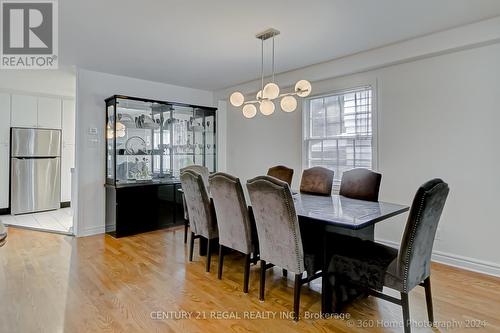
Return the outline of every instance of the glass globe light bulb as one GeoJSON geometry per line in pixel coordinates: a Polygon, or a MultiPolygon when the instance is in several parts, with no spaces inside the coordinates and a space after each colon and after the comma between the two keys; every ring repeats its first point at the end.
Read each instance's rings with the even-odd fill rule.
{"type": "Polygon", "coordinates": [[[244,104],[244,97],[242,93],[240,92],[233,92],[230,96],[230,102],[233,106],[238,107],[244,104]]]}
{"type": "Polygon", "coordinates": [[[278,97],[280,92],[280,89],[278,85],[274,83],[269,83],[264,86],[264,96],[265,96],[270,99],[274,99],[278,97]]]}
{"type": "Polygon", "coordinates": [[[295,86],[295,91],[299,97],[306,97],[311,94],[312,87],[310,82],[306,80],[301,80],[297,82],[295,86]]]}
{"type": "Polygon", "coordinates": [[[251,104],[246,104],[242,109],[244,117],[248,118],[252,118],[256,115],[257,111],[255,105],[251,104]]]}
{"type": "Polygon", "coordinates": [[[259,90],[257,94],[256,93],[256,98],[259,102],[260,99],[262,99],[262,90],[259,90]]]}
{"type": "Polygon", "coordinates": [[[259,108],[261,113],[264,115],[270,115],[274,112],[275,108],[275,106],[273,102],[269,100],[263,100],[261,103],[259,108]]]}
{"type": "Polygon", "coordinates": [[[295,97],[289,95],[284,97],[283,97],[280,102],[281,109],[286,112],[292,112],[296,110],[297,106],[297,101],[295,97]]]}

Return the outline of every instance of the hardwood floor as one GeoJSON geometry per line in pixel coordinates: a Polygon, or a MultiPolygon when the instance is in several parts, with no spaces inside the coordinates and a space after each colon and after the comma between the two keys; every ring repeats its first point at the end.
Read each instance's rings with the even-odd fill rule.
{"type": "MultiPolygon", "coordinates": [[[[81,238],[10,228],[7,244],[0,249],[0,332],[231,332],[403,332],[398,326],[402,319],[401,310],[398,306],[372,297],[356,302],[345,311],[349,319],[306,319],[305,315],[318,315],[320,308],[319,281],[304,286],[301,301],[301,321],[296,323],[286,317],[292,312],[293,296],[293,281],[282,279],[281,269],[276,268],[267,273],[265,303],[258,301],[258,266],[251,266],[250,287],[248,296],[242,292],[244,257],[236,254],[226,255],[222,281],[217,279],[217,255],[212,256],[212,271],[205,274],[205,259],[195,255],[193,263],[188,262],[187,247],[183,242],[183,230],[160,231],[119,239],[103,235],[81,238]],[[167,318],[171,313],[187,317],[191,313],[191,319],[167,318]],[[251,315],[259,318],[243,318],[251,315]],[[211,318],[211,316],[231,318],[211,318]]],[[[435,317],[439,324],[455,325],[450,329],[413,328],[413,332],[472,332],[476,331],[500,332],[500,279],[437,264],[433,266],[432,276],[435,317]],[[468,324],[482,327],[476,329],[464,327],[468,324]]],[[[423,289],[418,288],[410,294],[411,319],[419,323],[426,323],[426,310],[423,289]]]]}

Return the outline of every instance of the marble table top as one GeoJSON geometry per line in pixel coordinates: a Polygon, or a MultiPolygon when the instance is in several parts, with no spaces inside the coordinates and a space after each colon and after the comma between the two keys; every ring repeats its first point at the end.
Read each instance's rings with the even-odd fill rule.
{"type": "Polygon", "coordinates": [[[374,202],[352,199],[338,195],[326,196],[320,196],[301,193],[294,193],[293,196],[297,215],[303,220],[305,219],[320,223],[351,229],[360,229],[397,215],[401,214],[409,210],[409,207],[397,204],[382,202],[374,202]]]}
{"type": "MultiPolygon", "coordinates": [[[[325,196],[313,195],[292,191],[292,196],[294,200],[297,215],[300,219],[323,224],[336,226],[354,230],[361,229],[405,212],[409,210],[408,206],[384,202],[373,202],[348,198],[339,195],[325,196]]],[[[243,188],[247,203],[251,206],[248,194],[246,187],[243,188]]],[[[177,190],[182,192],[182,188],[177,190]]]]}

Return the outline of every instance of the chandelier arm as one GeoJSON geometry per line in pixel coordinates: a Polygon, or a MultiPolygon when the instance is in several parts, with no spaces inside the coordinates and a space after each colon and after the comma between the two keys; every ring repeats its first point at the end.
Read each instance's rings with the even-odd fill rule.
{"type": "Polygon", "coordinates": [[[295,92],[291,92],[289,93],[284,93],[280,94],[277,98],[279,98],[287,96],[293,96],[298,94],[295,92]]]}
{"type": "Polygon", "coordinates": [[[255,100],[250,100],[252,101],[248,101],[244,102],[244,105],[249,104],[257,104],[261,101],[255,100]]]}

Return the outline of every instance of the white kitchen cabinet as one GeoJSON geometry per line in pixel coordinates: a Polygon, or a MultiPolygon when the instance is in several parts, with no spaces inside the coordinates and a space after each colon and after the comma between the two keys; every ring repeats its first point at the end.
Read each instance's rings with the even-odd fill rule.
{"type": "Polygon", "coordinates": [[[0,209],[9,208],[9,164],[10,160],[9,149],[9,143],[0,143],[0,209]]]}
{"type": "Polygon", "coordinates": [[[62,130],[63,144],[75,144],[75,101],[68,99],[64,99],[62,103],[62,130]]]}
{"type": "Polygon", "coordinates": [[[11,113],[10,102],[10,94],[0,93],[0,144],[5,143],[9,144],[10,136],[11,113]]]}
{"type": "Polygon", "coordinates": [[[42,97],[38,97],[38,127],[43,128],[57,129],[61,129],[62,125],[62,103],[61,99],[56,98],[42,97]]]}
{"type": "Polygon", "coordinates": [[[15,95],[15,94],[11,96],[11,127],[38,127],[37,103],[38,98],[34,96],[22,95],[15,95]]]}
{"type": "Polygon", "coordinates": [[[71,202],[71,168],[74,168],[74,156],[75,150],[74,145],[64,145],[62,149],[61,174],[61,202],[71,202]]]}

